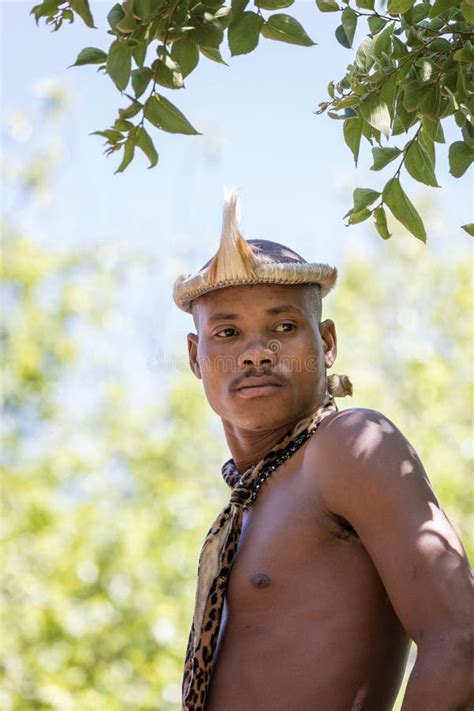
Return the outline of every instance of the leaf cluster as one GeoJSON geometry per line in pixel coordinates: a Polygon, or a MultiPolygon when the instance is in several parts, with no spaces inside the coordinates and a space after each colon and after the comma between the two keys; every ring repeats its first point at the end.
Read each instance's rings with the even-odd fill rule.
{"type": "MultiPolygon", "coordinates": [[[[256,0],[249,11],[249,0],[232,0],[230,7],[222,0],[125,0],[114,5],[108,14],[109,34],[114,38],[107,50],[89,46],[80,52],[73,66],[98,65],[98,70],[108,75],[118,89],[131,103],[120,109],[112,127],[93,133],[106,138],[106,155],[120,151],[122,158],[116,172],[123,172],[133,159],[136,147],[140,149],[150,161],[150,169],[158,163],[158,154],[148,130],[150,126],[167,132],[194,135],[200,134],[185,116],[162,92],[162,87],[167,90],[184,89],[184,81],[197,67],[201,58],[226,65],[220,49],[226,35],[231,56],[249,53],[257,47],[260,37],[302,46],[312,46],[314,42],[295,18],[279,11],[293,4],[295,0],[256,0]],[[263,15],[268,11],[272,12],[267,18],[263,15]]],[[[65,3],[58,0],[46,0],[32,9],[37,22],[42,17],[57,30],[64,19],[73,20],[74,13],[80,16],[88,26],[94,27],[88,0],[71,0],[65,3]]]]}
{"type": "MultiPolygon", "coordinates": [[[[439,187],[436,175],[436,146],[445,141],[443,122],[453,116],[460,136],[449,148],[450,173],[457,178],[463,176],[474,160],[474,128],[472,116],[474,107],[474,0],[390,0],[377,10],[374,0],[315,0],[320,12],[341,14],[335,33],[338,43],[351,49],[360,21],[367,22],[366,33],[343,77],[328,84],[329,99],[320,103],[317,113],[327,112],[332,119],[341,120],[344,138],[357,164],[363,138],[372,148],[374,172],[397,160],[395,171],[380,190],[356,189],[353,205],[346,216],[350,225],[372,218],[377,231],[384,240],[389,238],[386,209],[417,238],[426,242],[426,232],[422,219],[401,185],[402,169],[417,181],[432,187],[439,187]],[[386,145],[390,139],[399,137],[400,145],[386,145]]],[[[230,6],[223,0],[126,0],[113,6],[107,16],[112,41],[107,50],[89,46],[80,52],[73,66],[98,65],[98,71],[107,74],[128,101],[109,128],[93,133],[106,139],[105,154],[122,153],[117,172],[125,171],[139,148],[149,160],[150,168],[158,163],[158,153],[149,132],[150,127],[172,133],[195,135],[200,134],[183,114],[162,92],[184,89],[186,79],[198,66],[202,58],[225,65],[221,49],[226,37],[231,56],[249,53],[256,49],[261,38],[307,47],[315,44],[298,21],[284,11],[294,4],[293,0],[230,0],[230,6]]],[[[77,14],[90,28],[94,26],[88,0],[45,0],[31,10],[38,24],[41,17],[57,31],[65,18],[71,22],[77,14]]],[[[474,231],[473,224],[462,226],[471,235],[474,231]]]]}
{"type": "MultiPolygon", "coordinates": [[[[325,12],[341,12],[341,23],[336,30],[336,38],[344,47],[351,47],[358,22],[367,20],[369,33],[356,49],[354,59],[340,81],[328,85],[329,100],[321,103],[317,113],[327,112],[332,119],[342,120],[344,139],[357,164],[363,139],[370,144],[373,159],[372,170],[379,171],[395,161],[395,171],[380,191],[355,189],[353,206],[346,215],[350,224],[359,223],[372,217],[376,230],[384,240],[389,238],[385,208],[418,239],[426,242],[426,231],[421,218],[400,183],[402,168],[416,181],[432,187],[439,187],[435,171],[437,145],[446,142],[442,123],[450,117],[454,117],[460,136],[449,148],[450,173],[457,178],[463,176],[474,159],[474,129],[472,116],[474,108],[474,79],[473,72],[474,50],[474,0],[390,0],[383,11],[375,9],[374,0],[356,0],[353,8],[349,0],[340,4],[332,0],[317,0],[318,8],[325,12]],[[388,138],[403,141],[398,145],[387,145],[388,138]]],[[[473,234],[474,225],[463,225],[468,234],[473,234]]]]}

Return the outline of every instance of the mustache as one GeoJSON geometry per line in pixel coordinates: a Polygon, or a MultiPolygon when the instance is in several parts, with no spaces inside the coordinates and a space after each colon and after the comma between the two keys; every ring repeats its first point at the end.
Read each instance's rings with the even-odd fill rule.
{"type": "Polygon", "coordinates": [[[231,385],[231,389],[236,389],[249,378],[270,377],[276,380],[282,385],[287,384],[287,379],[280,374],[270,370],[261,371],[253,370],[249,370],[244,373],[234,380],[231,385]]]}

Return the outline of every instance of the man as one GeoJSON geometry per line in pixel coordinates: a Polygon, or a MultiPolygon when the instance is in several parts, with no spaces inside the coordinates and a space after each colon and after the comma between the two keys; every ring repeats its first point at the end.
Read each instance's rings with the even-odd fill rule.
{"type": "Polygon", "coordinates": [[[238,230],[238,197],[234,191],[227,195],[220,246],[215,256],[195,275],[182,276],[175,282],[174,297],[178,306],[193,315],[197,333],[187,334],[191,371],[202,380],[209,404],[221,418],[232,458],[223,466],[223,477],[232,489],[230,502],[209,530],[200,556],[194,616],[187,649],[183,687],[183,711],[389,711],[401,684],[411,638],[419,649],[401,711],[470,711],[474,706],[474,671],[472,663],[474,600],[472,580],[462,544],[439,505],[415,450],[391,421],[378,412],[362,408],[337,409],[333,397],[353,392],[348,376],[326,375],[337,355],[336,325],[329,319],[321,321],[321,300],[335,284],[336,269],[327,265],[310,264],[287,247],[263,240],[245,241],[238,230]]]}

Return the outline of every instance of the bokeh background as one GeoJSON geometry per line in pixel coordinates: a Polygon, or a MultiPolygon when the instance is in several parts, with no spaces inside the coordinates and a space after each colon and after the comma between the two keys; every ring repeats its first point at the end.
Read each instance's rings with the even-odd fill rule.
{"type": "Polygon", "coordinates": [[[390,241],[382,242],[367,223],[346,228],[341,217],[350,208],[352,188],[382,185],[383,176],[369,172],[368,148],[356,173],[338,123],[313,113],[330,80],[339,78],[352,55],[334,41],[335,18],[317,12],[312,2],[296,1],[294,12],[318,46],[308,49],[263,40],[257,51],[219,66],[206,60],[172,99],[203,134],[200,138],[153,133],[160,157],[158,168],[148,171],[142,155],[123,174],[113,175],[119,158],[102,156],[101,138],[88,134],[111,125],[121,101],[111,81],[90,67],[68,68],[84,46],[108,47],[105,20],[110,2],[91,2],[98,30],[90,30],[78,22],[53,34],[29,16],[32,2],[1,1],[2,174],[3,283],[2,287],[3,407],[0,711],[179,711],[182,660],[191,616],[198,554],[207,528],[228,497],[219,468],[228,455],[219,421],[208,406],[199,382],[189,372],[185,346],[191,318],[175,309],[170,293],[177,274],[199,268],[215,250],[219,234],[223,185],[238,185],[242,194],[244,235],[285,242],[312,261],[327,261],[339,267],[339,286],[325,302],[325,317],[334,318],[339,336],[339,356],[334,370],[352,377],[355,397],[337,401],[340,408],[364,405],[384,412],[405,433],[421,457],[443,509],[458,530],[472,562],[474,548],[472,533],[472,262],[469,238],[458,226],[472,220],[472,177],[454,181],[447,172],[446,149],[440,156],[438,174],[443,190],[423,188],[406,177],[404,183],[425,218],[429,236],[426,247],[398,227],[390,241]]]}

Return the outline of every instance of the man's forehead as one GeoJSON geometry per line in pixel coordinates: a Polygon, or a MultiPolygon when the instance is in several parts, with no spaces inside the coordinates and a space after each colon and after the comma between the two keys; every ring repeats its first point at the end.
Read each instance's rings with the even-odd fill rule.
{"type": "MultiPolygon", "coordinates": [[[[206,313],[205,317],[207,324],[226,319],[237,319],[248,315],[248,310],[242,308],[232,311],[214,311],[212,310],[206,313]]],[[[294,313],[302,316],[306,315],[303,308],[300,307],[293,304],[280,304],[264,309],[256,309],[267,315],[275,315],[287,313],[294,313]]]]}
{"type": "Polygon", "coordinates": [[[207,321],[214,321],[226,314],[228,318],[233,318],[248,315],[250,306],[254,315],[258,313],[276,314],[291,310],[304,314],[306,310],[307,285],[295,285],[259,284],[257,285],[246,285],[232,286],[216,289],[201,296],[193,302],[193,315],[199,310],[207,321]]]}

